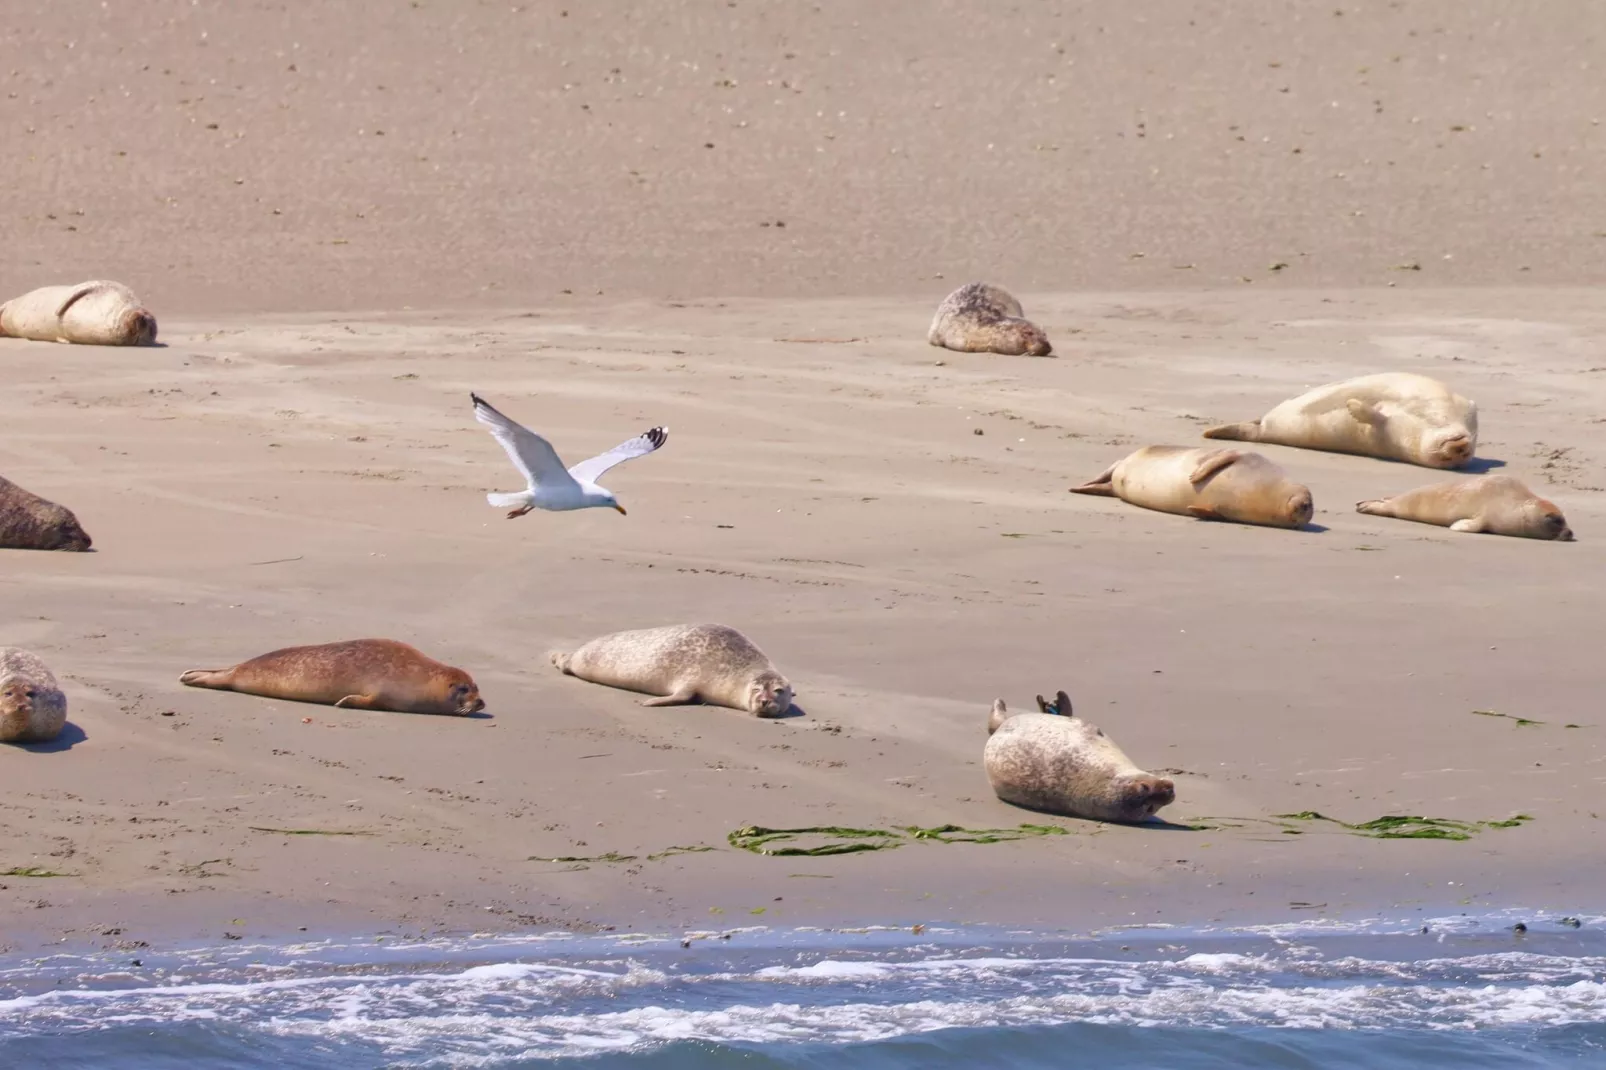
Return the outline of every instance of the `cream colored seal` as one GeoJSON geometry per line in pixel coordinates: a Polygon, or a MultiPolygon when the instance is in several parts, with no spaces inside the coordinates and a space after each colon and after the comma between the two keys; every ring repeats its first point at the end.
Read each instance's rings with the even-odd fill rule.
{"type": "Polygon", "coordinates": [[[56,738],[66,724],[67,702],[53,675],[40,658],[30,652],[10,647],[0,647],[0,742],[21,743],[47,742],[56,738]]]}
{"type": "Polygon", "coordinates": [[[362,639],[278,649],[226,669],[186,671],[178,678],[188,686],[235,691],[259,696],[348,708],[429,714],[466,715],[484,710],[485,704],[473,679],[464,671],[432,659],[411,646],[391,639],[362,639]]]}
{"type": "Polygon", "coordinates": [[[1051,704],[1038,695],[1039,713],[1010,714],[1002,699],[995,700],[989,720],[989,737],[983,751],[983,765],[996,796],[1006,802],[1036,810],[1104,821],[1136,823],[1147,820],[1175,799],[1174,782],[1139,769],[1101,729],[1075,716],[1069,699],[1062,690],[1051,704]]]}
{"type": "Polygon", "coordinates": [[[795,694],[788,680],[756,645],[736,629],[716,624],[685,624],[620,632],[593,639],[571,653],[552,653],[552,662],[561,672],[595,683],[656,696],[640,703],[645,706],[667,706],[698,702],[744,710],[761,717],[780,717],[790,708],[795,694]]]}
{"type": "Polygon", "coordinates": [[[939,306],[928,332],[928,341],[931,345],[962,352],[990,352],[1007,355],[1049,356],[1053,348],[1042,329],[1024,318],[1022,306],[1013,296],[1001,288],[981,282],[972,282],[954,291],[939,306]]]}
{"type": "Polygon", "coordinates": [[[1561,511],[1553,502],[1540,497],[1514,476],[1486,475],[1420,487],[1393,497],[1356,503],[1356,512],[1442,526],[1459,532],[1484,533],[1547,540],[1574,541],[1574,535],[1561,511]]]}
{"type": "Polygon", "coordinates": [[[1249,524],[1294,528],[1306,526],[1314,513],[1310,489],[1291,481],[1280,467],[1258,453],[1218,448],[1192,448],[1176,446],[1148,446],[1134,452],[1091,481],[1071,489],[1072,493],[1115,496],[1131,504],[1158,511],[1249,524]]]}
{"type": "Polygon", "coordinates": [[[157,331],[156,319],[127,286],[108,280],[93,280],[77,284],[41,287],[0,305],[0,335],[32,340],[101,345],[149,345],[155,342],[157,331]]]}
{"type": "Polygon", "coordinates": [[[0,548],[43,550],[87,551],[93,542],[70,509],[40,497],[0,476],[0,548]]]}
{"type": "Polygon", "coordinates": [[[1206,430],[1203,437],[1265,443],[1391,459],[1434,468],[1458,468],[1474,458],[1478,428],[1476,405],[1438,380],[1412,373],[1393,372],[1365,376],[1317,388],[1276,406],[1258,421],[1223,425],[1206,430]]]}

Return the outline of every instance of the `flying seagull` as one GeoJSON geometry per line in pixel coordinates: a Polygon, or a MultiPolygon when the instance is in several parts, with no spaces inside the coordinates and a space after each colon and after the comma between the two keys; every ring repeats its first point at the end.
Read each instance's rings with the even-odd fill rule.
{"type": "Polygon", "coordinates": [[[519,492],[486,494],[490,506],[510,509],[508,519],[519,517],[535,508],[552,511],[563,511],[594,507],[610,507],[625,515],[626,511],[612,493],[594,481],[611,468],[622,462],[654,452],[666,443],[668,427],[656,427],[601,454],[566,468],[548,441],[499,412],[476,394],[471,393],[477,420],[486,425],[527,480],[527,489],[519,492]]]}

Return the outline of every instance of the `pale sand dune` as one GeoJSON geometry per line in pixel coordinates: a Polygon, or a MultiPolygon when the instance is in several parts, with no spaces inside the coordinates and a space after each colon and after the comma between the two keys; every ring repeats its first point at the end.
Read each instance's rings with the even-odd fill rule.
{"type": "Polygon", "coordinates": [[[349,926],[731,925],[762,922],[1000,920],[1043,925],[1285,918],[1296,901],[1346,913],[1479,903],[1571,907],[1602,878],[1600,713],[1593,636],[1606,535],[1603,306],[1589,290],[1021,294],[1060,359],[945,353],[923,341],[941,283],[923,300],[648,302],[511,312],[164,317],[165,348],[132,351],[5,341],[0,473],[73,509],[96,540],[91,555],[5,552],[0,642],[33,648],[55,669],[84,739],[54,753],[0,752],[7,833],[0,867],[43,866],[72,878],[0,878],[6,931],[125,939],[349,926]],[[1196,444],[1208,423],[1251,417],[1321,381],[1396,367],[1440,375],[1481,405],[1480,453],[1558,501],[1581,540],[1571,546],[1471,535],[1354,514],[1353,503],[1453,475],[1361,458],[1260,447],[1315,492],[1319,531],[1292,532],[1191,521],[1066,492],[1141,443],[1196,444]],[[722,849],[740,825],[1012,825],[1035,817],[993,800],[979,763],[992,698],[1022,706],[1061,687],[1146,768],[1179,770],[1173,820],[1318,811],[1356,821],[1396,812],[1475,820],[1530,813],[1533,823],[1457,843],[1389,842],[1255,825],[1199,833],[1069,823],[1074,836],[985,846],[912,843],[893,852],[787,860],[722,849]],[[559,676],[544,655],[608,630],[709,619],[742,627],[794,678],[805,716],[769,723],[717,708],[642,709],[634,696],[559,676]],[[475,675],[493,717],[466,720],[339,710],[182,688],[176,676],[293,644],[374,635],[398,637],[475,675]],[[504,454],[471,414],[471,388],[580,459],[656,422],[674,429],[664,451],[616,471],[610,484],[630,511],[503,518],[482,496],[507,480],[504,454]],[[570,871],[530,856],[650,853],[699,843],[721,851],[570,871]],[[366,831],[363,837],[282,836],[250,827],[366,831]],[[1477,708],[1538,719],[1538,727],[1471,715],[1477,708]]]}

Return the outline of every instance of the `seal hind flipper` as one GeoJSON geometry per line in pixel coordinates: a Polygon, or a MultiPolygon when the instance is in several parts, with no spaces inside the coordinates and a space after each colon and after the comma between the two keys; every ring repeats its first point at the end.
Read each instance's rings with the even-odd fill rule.
{"type": "Polygon", "coordinates": [[[1080,486],[1069,488],[1071,493],[1107,496],[1117,496],[1113,486],[1113,474],[1117,465],[1112,465],[1098,476],[1080,486]]]}
{"type": "Polygon", "coordinates": [[[1355,507],[1357,512],[1370,515],[1389,517],[1393,516],[1389,499],[1378,499],[1358,502],[1355,507]]]}
{"type": "Polygon", "coordinates": [[[570,668],[570,662],[572,655],[569,653],[554,651],[550,654],[551,663],[565,675],[572,675],[570,668]]]}
{"type": "Polygon", "coordinates": [[[1051,703],[1040,694],[1035,697],[1040,712],[1051,715],[1074,716],[1071,701],[1064,689],[1056,692],[1055,700],[1051,703]]]}
{"type": "Polygon", "coordinates": [[[179,678],[180,683],[188,686],[215,689],[227,689],[231,686],[228,677],[232,674],[232,669],[200,669],[185,671],[179,678]]]}
{"type": "Polygon", "coordinates": [[[987,727],[989,736],[996,732],[999,727],[1011,716],[1003,699],[995,699],[989,718],[987,727]]]}
{"type": "Polygon", "coordinates": [[[1242,459],[1244,455],[1242,451],[1230,449],[1221,449],[1213,452],[1202,458],[1189,477],[1189,482],[1195,485],[1200,484],[1231,465],[1242,459]]]}
{"type": "Polygon", "coordinates": [[[1220,425],[1204,430],[1201,436],[1211,439],[1234,440],[1256,442],[1261,441],[1261,425],[1259,420],[1220,425]]]}

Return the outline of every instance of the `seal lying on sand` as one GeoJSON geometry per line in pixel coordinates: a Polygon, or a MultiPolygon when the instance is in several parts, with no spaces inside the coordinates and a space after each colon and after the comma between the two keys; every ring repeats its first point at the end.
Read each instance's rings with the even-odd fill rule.
{"type": "Polygon", "coordinates": [[[361,639],[276,650],[226,669],[186,671],[178,680],[187,685],[339,707],[417,713],[466,715],[484,710],[485,704],[473,679],[465,671],[433,660],[408,644],[388,639],[361,639]]]}
{"type": "Polygon", "coordinates": [[[1003,289],[981,282],[972,282],[954,291],[939,306],[928,333],[928,341],[931,345],[962,352],[990,352],[1007,355],[1048,356],[1053,348],[1042,329],[1025,319],[1022,307],[1014,297],[1003,289]]]}
{"type": "Polygon", "coordinates": [[[1243,523],[1294,528],[1304,527],[1314,514],[1310,489],[1289,480],[1281,467],[1258,453],[1218,448],[1192,448],[1176,446],[1148,446],[1134,452],[1091,481],[1071,489],[1072,493],[1116,496],[1129,503],[1164,512],[1243,523]]]}
{"type": "Polygon", "coordinates": [[[0,335],[33,340],[105,345],[150,345],[156,340],[157,326],[155,318],[125,285],[107,280],[93,280],[77,284],[50,286],[36,289],[0,305],[0,335]]]}
{"type": "Polygon", "coordinates": [[[67,508],[38,496],[0,476],[0,548],[48,550],[85,551],[91,547],[91,538],[80,526],[74,514],[67,508]]]}
{"type": "Polygon", "coordinates": [[[1317,388],[1276,406],[1258,421],[1215,426],[1203,432],[1205,438],[1249,441],[1391,459],[1434,468],[1457,468],[1474,458],[1478,428],[1476,405],[1438,380],[1417,374],[1396,372],[1365,376],[1317,388]]]}
{"type": "Polygon", "coordinates": [[[1358,502],[1356,512],[1443,526],[1456,531],[1574,542],[1574,535],[1557,505],[1540,497],[1514,476],[1486,475],[1468,479],[1427,485],[1390,498],[1358,502]]]}
{"type": "Polygon", "coordinates": [[[757,646],[735,629],[715,624],[690,624],[620,632],[596,638],[569,654],[552,653],[552,663],[564,673],[592,682],[657,696],[641,702],[642,706],[667,706],[699,702],[748,711],[760,717],[779,717],[791,707],[794,693],[789,682],[757,646]]]}
{"type": "Polygon", "coordinates": [[[983,752],[983,764],[995,794],[1003,801],[1038,810],[1105,821],[1143,822],[1175,799],[1174,781],[1142,771],[1099,728],[1073,715],[1069,699],[1062,690],[1051,705],[1038,696],[1039,713],[1010,714],[1002,699],[995,700],[989,720],[989,737],[983,752]]]}
{"type": "Polygon", "coordinates": [[[59,735],[66,723],[66,699],[52,673],[36,655],[18,648],[0,647],[0,742],[47,742],[59,735]]]}

